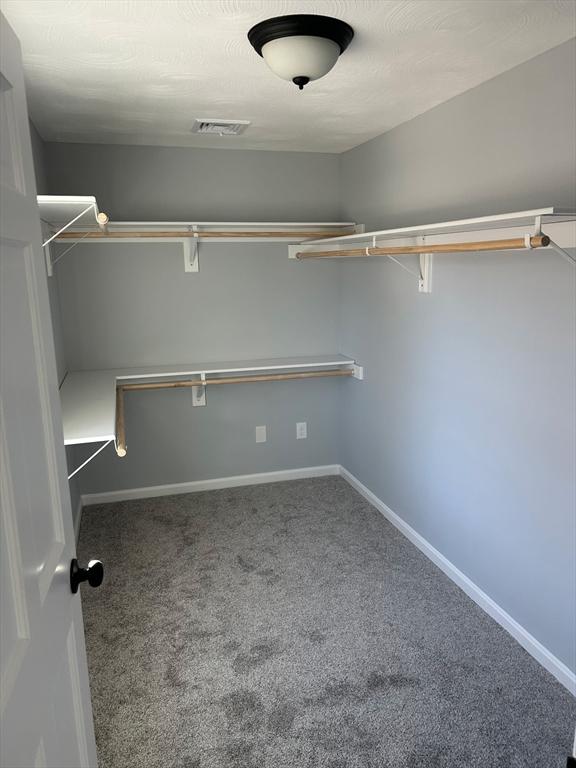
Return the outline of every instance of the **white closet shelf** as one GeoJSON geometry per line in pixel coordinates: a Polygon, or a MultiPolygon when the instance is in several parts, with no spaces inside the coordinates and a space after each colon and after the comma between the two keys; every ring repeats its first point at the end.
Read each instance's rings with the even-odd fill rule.
{"type": "Polygon", "coordinates": [[[45,253],[48,275],[52,277],[54,264],[62,258],[80,242],[105,244],[116,243],[169,243],[181,245],[184,258],[184,271],[190,273],[199,272],[198,243],[279,243],[290,244],[329,238],[362,231],[363,227],[352,222],[234,222],[180,221],[130,221],[110,222],[107,215],[99,212],[95,197],[53,196],[38,196],[38,202],[43,223],[45,253]],[[50,246],[53,242],[68,247],[53,259],[50,253],[50,246]]]}
{"type": "Polygon", "coordinates": [[[94,228],[102,233],[106,231],[108,216],[99,210],[96,198],[92,196],[62,196],[40,195],[37,199],[42,228],[43,246],[48,277],[53,276],[53,265],[74,246],[70,246],[64,253],[59,254],[58,258],[53,261],[51,251],[51,245],[68,230],[72,227],[94,228]]]}
{"type": "Polygon", "coordinates": [[[435,254],[547,249],[556,253],[573,265],[576,259],[564,249],[576,247],[576,212],[552,207],[416,226],[356,233],[343,236],[304,242],[298,245],[289,245],[289,257],[295,259],[339,259],[377,257],[386,257],[417,278],[419,292],[431,293],[433,259],[435,254]],[[420,260],[416,271],[397,258],[415,254],[420,260]]]}
{"type": "Polygon", "coordinates": [[[202,221],[109,221],[107,216],[99,211],[96,198],[92,196],[58,196],[46,195],[37,197],[41,220],[54,231],[50,239],[74,243],[86,239],[92,242],[108,242],[117,240],[136,241],[147,239],[179,239],[188,238],[211,241],[242,242],[274,241],[287,243],[303,241],[308,234],[314,238],[335,236],[359,231],[359,227],[353,222],[248,222],[202,221]]]}
{"type": "Polygon", "coordinates": [[[421,225],[381,230],[359,232],[323,240],[315,240],[313,244],[305,244],[312,247],[322,244],[332,244],[368,241],[375,237],[379,241],[467,232],[471,233],[491,231],[504,228],[520,228],[524,230],[556,223],[568,222],[576,220],[576,211],[551,207],[544,208],[473,218],[421,225]]]}
{"type": "Polygon", "coordinates": [[[362,371],[352,358],[337,354],[281,358],[156,366],[88,371],[76,371],[68,373],[60,389],[64,434],[64,444],[69,445],[116,440],[116,389],[118,384],[134,383],[145,380],[158,382],[190,377],[201,387],[203,377],[230,374],[253,374],[339,370],[350,370],[356,378],[362,378],[362,371]]]}
{"type": "Polygon", "coordinates": [[[72,226],[79,228],[93,228],[100,231],[108,220],[106,215],[99,211],[95,196],[62,196],[40,195],[37,199],[41,222],[52,231],[51,236],[43,243],[44,247],[53,239],[57,239],[58,235],[67,230],[72,226]]]}

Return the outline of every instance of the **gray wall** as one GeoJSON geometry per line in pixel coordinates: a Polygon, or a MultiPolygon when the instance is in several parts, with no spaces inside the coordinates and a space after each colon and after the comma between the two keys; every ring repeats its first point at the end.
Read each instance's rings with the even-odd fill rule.
{"type": "Polygon", "coordinates": [[[29,122],[31,142],[35,175],[37,194],[47,194],[47,183],[45,167],[45,162],[44,143],[36,128],[32,122],[29,122]]]}
{"type": "Polygon", "coordinates": [[[455,218],[463,218],[551,205],[573,208],[576,204],[574,169],[576,162],[576,143],[573,132],[575,109],[574,98],[575,44],[572,40],[340,156],[343,215],[358,214],[369,229],[404,226],[455,218]]]}
{"type": "MultiPolygon", "coordinates": [[[[576,669],[575,455],[575,271],[569,264],[550,253],[494,254],[446,255],[435,258],[432,295],[418,295],[415,280],[388,260],[341,263],[341,352],[357,357],[366,367],[367,379],[360,388],[347,381],[341,425],[341,463],[457,566],[570,668],[576,669]]],[[[371,228],[414,224],[552,205],[575,207],[575,46],[571,41],[342,156],[343,215],[365,223],[371,228]]]]}
{"type": "Polygon", "coordinates": [[[53,193],[95,195],[102,209],[118,220],[195,221],[328,221],[337,219],[339,210],[339,156],[329,154],[128,146],[49,143],[47,147],[46,166],[50,188],[53,193]]]}
{"type": "MultiPolygon", "coordinates": [[[[149,243],[113,245],[81,244],[58,264],[56,269],[67,361],[70,370],[196,361],[232,360],[335,352],[337,348],[338,269],[336,264],[315,264],[306,270],[287,258],[287,246],[264,244],[201,244],[199,273],[184,274],[181,246],[149,243]]],[[[206,408],[192,408],[190,392],[153,392],[127,395],[128,456],[119,460],[110,446],[78,475],[84,493],[333,463],[337,463],[338,393],[341,381],[320,381],[210,389],[206,408]],[[254,427],[268,424],[268,443],[255,444],[254,427]],[[296,441],[296,421],[308,421],[309,439],[296,441]]],[[[51,192],[63,194],[96,194],[100,207],[116,219],[217,220],[337,220],[339,157],[332,155],[49,144],[46,153],[51,192]]],[[[89,449],[76,449],[78,462],[89,449]]]]}

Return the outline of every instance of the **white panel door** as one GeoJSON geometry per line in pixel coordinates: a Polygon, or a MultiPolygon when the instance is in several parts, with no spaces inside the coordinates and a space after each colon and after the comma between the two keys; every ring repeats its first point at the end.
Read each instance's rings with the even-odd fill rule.
{"type": "Polygon", "coordinates": [[[41,246],[29,130],[19,43],[4,17],[0,17],[0,463],[1,537],[0,736],[0,768],[80,768],[97,765],[79,594],[71,593],[69,578],[70,563],[74,555],[74,537],[66,470],[45,268],[41,246]]]}

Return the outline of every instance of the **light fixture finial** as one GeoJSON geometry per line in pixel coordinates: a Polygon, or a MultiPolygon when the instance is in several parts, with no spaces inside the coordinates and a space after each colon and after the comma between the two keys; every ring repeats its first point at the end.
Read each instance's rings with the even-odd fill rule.
{"type": "Polygon", "coordinates": [[[305,76],[298,76],[293,78],[293,82],[298,86],[299,90],[303,90],[304,86],[308,84],[310,82],[310,78],[305,76]]]}

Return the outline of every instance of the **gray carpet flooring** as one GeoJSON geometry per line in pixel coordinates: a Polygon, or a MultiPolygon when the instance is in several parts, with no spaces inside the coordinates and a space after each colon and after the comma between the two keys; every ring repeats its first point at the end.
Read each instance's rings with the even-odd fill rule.
{"type": "Polygon", "coordinates": [[[100,768],[564,768],[576,717],[576,704],[570,695],[494,622],[339,477],[315,479],[103,505],[85,508],[81,525],[80,558],[101,557],[106,567],[105,582],[98,590],[81,587],[100,768]]]}

